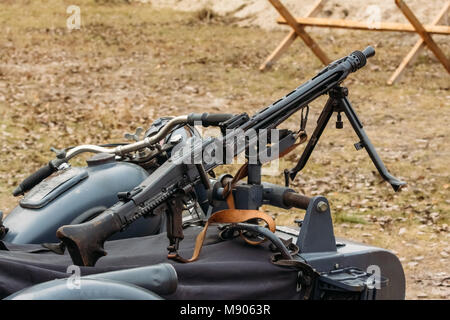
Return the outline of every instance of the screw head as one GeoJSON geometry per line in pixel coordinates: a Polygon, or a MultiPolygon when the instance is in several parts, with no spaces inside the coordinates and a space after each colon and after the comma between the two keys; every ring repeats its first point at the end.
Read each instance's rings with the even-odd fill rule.
{"type": "Polygon", "coordinates": [[[328,204],[326,202],[322,201],[320,201],[317,205],[317,210],[320,212],[326,212],[324,211],[328,210],[328,204]]]}

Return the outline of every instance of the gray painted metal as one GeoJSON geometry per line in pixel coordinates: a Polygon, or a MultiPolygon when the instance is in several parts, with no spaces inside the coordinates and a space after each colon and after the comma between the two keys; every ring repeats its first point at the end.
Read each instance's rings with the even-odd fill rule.
{"type": "Polygon", "coordinates": [[[59,279],[42,283],[22,290],[9,296],[4,300],[87,300],[110,299],[145,300],[160,300],[159,294],[171,294],[176,291],[178,282],[177,275],[174,267],[167,263],[160,263],[155,265],[116,271],[97,274],[86,276],[76,279],[72,276],[65,279],[59,279]]]}
{"type": "Polygon", "coordinates": [[[177,289],[178,281],[176,270],[170,263],[161,263],[155,265],[130,269],[109,272],[91,275],[90,275],[83,278],[111,280],[121,282],[126,282],[146,289],[158,294],[167,295],[174,293],[177,289]]]}
{"type": "Polygon", "coordinates": [[[322,196],[317,196],[311,200],[307,209],[299,235],[297,242],[297,246],[299,247],[301,253],[322,252],[332,252],[336,251],[336,244],[330,210],[328,200],[322,196]],[[320,202],[326,203],[326,209],[322,212],[319,207],[320,202]]]}
{"type": "Polygon", "coordinates": [[[265,182],[262,183],[262,184],[264,188],[263,191],[263,203],[285,209],[290,209],[283,201],[283,197],[286,192],[296,192],[293,189],[265,182]]]}
{"type": "MultiPolygon", "coordinates": [[[[7,242],[19,244],[34,243],[59,242],[56,233],[57,228],[62,225],[81,222],[79,217],[82,216],[84,220],[91,218],[117,202],[117,192],[131,190],[150,175],[138,165],[122,162],[114,162],[99,165],[85,167],[88,176],[78,182],[41,208],[25,208],[18,206],[5,218],[3,224],[10,229],[2,240],[7,242]]],[[[123,232],[118,233],[110,239],[116,239],[154,234],[160,232],[161,216],[157,216],[146,219],[142,218],[123,232]]],[[[34,188],[45,188],[42,183],[34,188]]],[[[68,170],[78,170],[81,168],[74,168],[68,170]]]]}
{"type": "Polygon", "coordinates": [[[5,300],[161,300],[162,298],[155,294],[147,290],[128,283],[109,280],[81,278],[77,284],[72,287],[68,287],[68,279],[59,279],[46,282],[22,290],[4,299],[5,300]],[[75,287],[79,284],[79,288],[75,287]]]}
{"type": "MultiPolygon", "coordinates": [[[[340,238],[336,238],[336,251],[299,253],[294,258],[309,264],[319,272],[328,272],[339,268],[352,267],[371,273],[378,270],[380,275],[388,279],[387,285],[377,290],[376,300],[397,300],[404,299],[406,287],[405,275],[401,264],[398,258],[391,252],[387,250],[340,238]]],[[[285,240],[290,239],[294,242],[299,242],[298,238],[294,235],[299,233],[298,229],[286,227],[277,228],[276,235],[285,240]]]]}

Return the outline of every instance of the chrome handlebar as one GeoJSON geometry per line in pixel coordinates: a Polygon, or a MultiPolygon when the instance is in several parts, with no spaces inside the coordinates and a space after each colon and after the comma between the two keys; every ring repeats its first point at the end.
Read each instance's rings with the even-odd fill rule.
{"type": "Polygon", "coordinates": [[[140,150],[151,146],[155,144],[165,137],[175,126],[182,124],[186,124],[188,122],[188,118],[188,115],[179,116],[172,119],[156,134],[139,141],[125,145],[118,146],[114,148],[110,148],[102,147],[95,145],[82,145],[75,147],[66,152],[65,160],[68,161],[74,157],[82,153],[88,152],[95,153],[107,153],[114,154],[118,156],[123,156],[128,153],[140,150]]]}

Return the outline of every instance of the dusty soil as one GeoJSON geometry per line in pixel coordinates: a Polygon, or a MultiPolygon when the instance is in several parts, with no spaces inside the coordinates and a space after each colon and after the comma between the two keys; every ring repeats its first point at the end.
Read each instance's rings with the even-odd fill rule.
{"type": "MultiPolygon", "coordinates": [[[[257,67],[284,36],[287,31],[266,29],[249,24],[243,29],[239,17],[211,12],[205,16],[205,10],[182,12],[160,7],[156,0],[151,5],[125,1],[78,1],[81,9],[82,25],[80,30],[69,31],[66,27],[67,7],[73,1],[0,1],[0,116],[0,208],[8,213],[18,201],[10,195],[16,184],[52,157],[49,148],[85,143],[121,142],[123,133],[148,124],[159,116],[205,111],[254,112],[276,100],[312,76],[323,66],[299,40],[270,72],[260,73],[257,67]]],[[[353,75],[344,83],[350,88],[350,97],[380,155],[392,172],[408,182],[408,189],[395,195],[387,184],[383,183],[363,150],[356,152],[352,144],[358,141],[346,122],[343,130],[327,129],[311,160],[293,186],[307,195],[323,194],[331,201],[336,235],[391,249],[400,257],[407,276],[407,299],[450,298],[449,242],[450,178],[448,168],[450,149],[449,133],[450,77],[432,55],[426,50],[407,71],[401,82],[390,87],[384,83],[418,37],[393,33],[338,31],[314,32],[314,36],[331,57],[338,58],[370,44],[376,47],[377,54],[364,69],[353,75]]],[[[280,224],[292,225],[295,218],[303,216],[301,211],[289,212],[266,208],[280,224]]],[[[429,1],[422,7],[415,1],[408,1],[421,17],[432,15],[439,10],[429,1]]],[[[281,170],[294,164],[301,150],[282,161],[280,171],[274,176],[266,176],[267,180],[281,183],[281,170]]],[[[310,132],[324,102],[323,97],[312,104],[308,129],[310,132]]],[[[449,41],[435,37],[448,57],[450,53],[449,41]]],[[[294,117],[285,125],[294,130],[298,125],[298,118],[294,117]]],[[[275,19],[277,14],[271,14],[267,21],[275,19]]]]}
{"type": "MultiPolygon", "coordinates": [[[[276,24],[276,20],[279,15],[269,1],[265,0],[229,0],[225,1],[211,0],[152,0],[147,2],[156,7],[168,7],[179,10],[188,11],[196,11],[205,8],[209,8],[222,15],[228,15],[238,18],[241,26],[256,26],[270,30],[284,28],[276,24]]],[[[361,1],[349,0],[324,0],[325,5],[318,17],[327,17],[337,19],[349,19],[361,21],[365,21],[373,12],[373,6],[379,7],[381,21],[398,22],[408,22],[405,17],[395,4],[394,0],[366,0],[363,5],[361,1]]],[[[426,23],[430,22],[433,18],[441,9],[443,1],[439,0],[424,1],[422,0],[407,0],[406,3],[412,10],[420,20],[426,23]]],[[[285,5],[294,16],[303,16],[312,8],[316,1],[281,0],[281,2],[285,5]]]]}

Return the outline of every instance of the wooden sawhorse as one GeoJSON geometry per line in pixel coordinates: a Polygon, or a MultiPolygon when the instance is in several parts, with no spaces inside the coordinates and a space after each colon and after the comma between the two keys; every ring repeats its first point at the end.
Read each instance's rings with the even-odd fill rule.
{"type": "Polygon", "coordinates": [[[450,1],[446,2],[442,9],[430,25],[425,25],[421,24],[409,7],[401,0],[395,0],[396,4],[411,24],[381,22],[371,25],[365,22],[337,19],[315,18],[322,8],[327,0],[317,0],[313,7],[309,12],[305,18],[294,18],[282,3],[278,0],[269,0],[282,17],[276,21],[280,24],[288,24],[292,29],[275,50],[271,53],[260,67],[261,72],[265,70],[275,63],[294,41],[299,36],[325,66],[331,62],[331,61],[318,45],[305,30],[305,26],[352,29],[374,31],[387,31],[410,32],[419,34],[420,38],[401,63],[387,82],[389,84],[395,83],[403,73],[407,65],[411,63],[418,55],[421,49],[426,46],[431,50],[447,71],[450,73],[450,62],[445,55],[432,38],[430,34],[450,35],[450,26],[442,25],[437,25],[446,18],[450,7],[450,1]]]}

